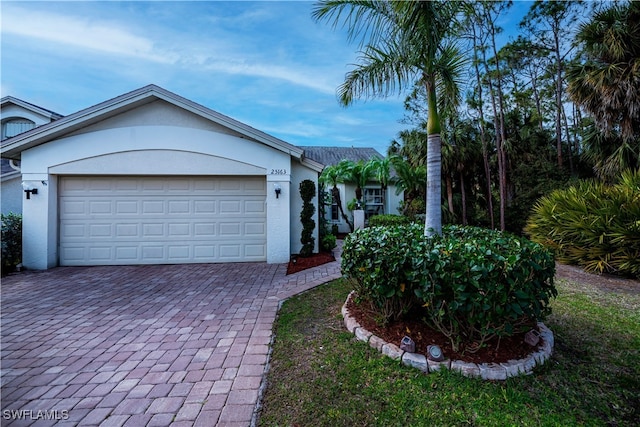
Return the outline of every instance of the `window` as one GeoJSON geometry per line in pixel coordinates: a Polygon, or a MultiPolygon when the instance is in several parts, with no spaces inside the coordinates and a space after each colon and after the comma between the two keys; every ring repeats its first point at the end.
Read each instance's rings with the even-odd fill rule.
{"type": "Polygon", "coordinates": [[[365,220],[372,216],[384,213],[383,198],[383,193],[381,188],[365,188],[364,191],[365,216],[365,220]]]}
{"type": "Polygon", "coordinates": [[[331,207],[331,221],[334,222],[338,222],[340,221],[339,210],[338,204],[334,201],[333,200],[331,207]]]}
{"type": "Polygon", "coordinates": [[[6,139],[35,128],[35,123],[30,120],[22,118],[13,118],[6,121],[2,123],[2,140],[6,139]]]}

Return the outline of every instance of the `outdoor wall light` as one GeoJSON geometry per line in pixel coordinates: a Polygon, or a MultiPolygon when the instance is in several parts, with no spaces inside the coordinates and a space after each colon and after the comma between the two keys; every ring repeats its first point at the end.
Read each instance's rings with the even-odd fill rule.
{"type": "Polygon", "coordinates": [[[276,196],[276,198],[279,198],[279,194],[280,196],[282,189],[281,191],[281,186],[278,184],[274,184],[274,188],[276,196]]]}
{"type": "Polygon", "coordinates": [[[38,194],[38,190],[27,183],[28,182],[23,181],[22,183],[23,191],[24,191],[26,195],[26,199],[30,199],[31,194],[35,195],[38,194]]]}

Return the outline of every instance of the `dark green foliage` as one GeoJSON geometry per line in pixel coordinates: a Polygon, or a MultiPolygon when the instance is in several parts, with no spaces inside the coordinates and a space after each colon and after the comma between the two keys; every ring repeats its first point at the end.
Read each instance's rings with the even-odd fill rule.
{"type": "Polygon", "coordinates": [[[315,241],[313,234],[316,225],[313,219],[313,215],[315,211],[315,207],[311,201],[316,196],[316,187],[314,182],[310,180],[305,180],[300,183],[300,193],[303,203],[300,218],[303,228],[301,235],[301,242],[303,245],[300,252],[300,256],[306,257],[311,255],[313,252],[315,241]]]}
{"type": "Polygon", "coordinates": [[[640,277],[640,171],[625,173],[620,183],[612,186],[599,182],[583,181],[576,185],[562,190],[557,190],[539,200],[535,206],[527,224],[526,231],[534,241],[538,242],[555,251],[559,261],[570,264],[578,264],[588,271],[600,273],[604,272],[630,276],[640,277]]]}
{"type": "Polygon", "coordinates": [[[331,234],[324,234],[321,240],[321,249],[326,252],[330,252],[331,251],[336,247],[337,243],[337,239],[335,235],[331,234]]]}
{"type": "Polygon", "coordinates": [[[488,340],[496,336],[508,336],[546,317],[550,312],[549,301],[557,294],[553,281],[555,266],[553,255],[542,246],[511,234],[473,227],[445,226],[441,237],[425,238],[423,226],[418,224],[390,227],[372,227],[354,232],[347,237],[343,246],[342,267],[345,276],[352,280],[360,297],[371,302],[383,321],[396,319],[411,311],[411,307],[421,307],[421,311],[413,310],[411,315],[418,315],[447,335],[456,349],[472,352],[488,340]]]}
{"type": "Polygon", "coordinates": [[[10,213],[6,215],[2,214],[1,217],[1,235],[2,257],[2,276],[15,270],[16,266],[21,263],[22,257],[22,216],[14,213],[10,213]]]}
{"type": "Polygon", "coordinates": [[[333,233],[329,222],[326,217],[326,212],[327,206],[331,206],[332,199],[332,195],[325,190],[324,186],[321,183],[319,195],[319,204],[320,202],[319,214],[320,230],[319,228],[320,245],[321,251],[330,252],[336,247],[337,233],[333,233]]]}
{"type": "Polygon", "coordinates": [[[410,218],[406,216],[397,215],[389,214],[383,214],[381,215],[376,215],[369,218],[369,226],[388,226],[408,224],[411,222],[410,218]]]}

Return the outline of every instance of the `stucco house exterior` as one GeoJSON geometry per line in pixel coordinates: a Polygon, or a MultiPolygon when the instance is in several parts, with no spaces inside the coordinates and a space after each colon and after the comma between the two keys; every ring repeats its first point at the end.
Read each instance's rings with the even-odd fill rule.
{"type": "MultiPolygon", "coordinates": [[[[15,183],[6,188],[3,176],[2,205],[16,205],[15,198],[21,198],[23,220],[23,267],[30,269],[45,269],[56,266],[246,262],[286,263],[301,248],[300,237],[302,226],[299,219],[302,202],[299,192],[299,184],[306,178],[316,183],[324,165],[305,153],[305,149],[295,146],[154,85],[149,85],[66,116],[30,117],[36,127],[3,140],[1,147],[3,162],[11,162],[15,183]]],[[[2,122],[21,116],[15,111],[2,108],[2,122]]],[[[319,240],[316,227],[316,252],[319,240]]],[[[318,197],[312,202],[318,206],[318,197]]]]}
{"type": "MultiPolygon", "coordinates": [[[[62,117],[62,115],[54,112],[7,95],[0,100],[1,122],[1,141],[29,130],[41,125],[49,123],[62,117]]],[[[0,185],[1,197],[0,209],[3,214],[14,213],[20,213],[22,210],[22,180],[19,168],[16,164],[8,159],[2,158],[0,162],[1,170],[0,177],[1,181],[0,185]]]]}

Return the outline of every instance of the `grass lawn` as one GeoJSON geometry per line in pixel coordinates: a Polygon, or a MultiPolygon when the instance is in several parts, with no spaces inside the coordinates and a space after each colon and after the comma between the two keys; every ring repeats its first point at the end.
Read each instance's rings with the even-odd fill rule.
{"type": "Polygon", "coordinates": [[[281,310],[275,326],[276,336],[258,426],[573,426],[636,426],[640,420],[640,293],[602,291],[593,285],[556,280],[559,295],[553,304],[553,314],[544,322],[554,333],[556,342],[552,359],[528,376],[513,378],[503,382],[491,382],[468,378],[448,371],[426,374],[389,359],[355,338],[344,329],[340,309],[350,290],[345,281],[337,280],[286,301],[281,310]]]}

